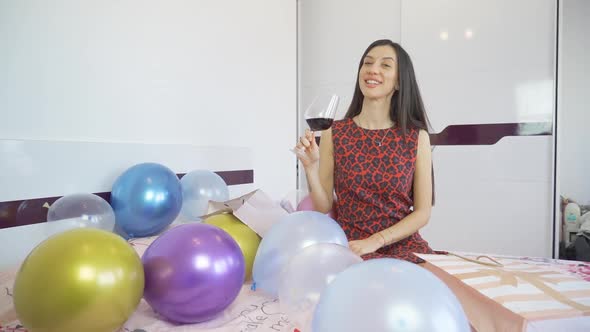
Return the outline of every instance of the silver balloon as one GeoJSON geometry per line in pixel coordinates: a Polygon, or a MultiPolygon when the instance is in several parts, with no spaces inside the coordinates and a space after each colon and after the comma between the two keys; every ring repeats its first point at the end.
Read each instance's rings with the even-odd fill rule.
{"type": "Polygon", "coordinates": [[[199,218],[207,213],[208,204],[210,200],[217,201],[225,201],[229,199],[229,193],[228,186],[222,178],[214,172],[206,170],[196,170],[188,173],[183,176],[180,181],[183,199],[181,211],[180,213],[182,217],[190,221],[196,221],[201,219],[199,218]]]}
{"type": "Polygon", "coordinates": [[[281,274],[278,293],[281,310],[298,329],[303,332],[311,332],[311,325],[314,311],[323,290],[335,279],[337,274],[354,264],[362,262],[361,258],[346,247],[340,245],[328,243],[318,243],[305,248],[298,252],[291,258],[281,274]]]}
{"type": "Polygon", "coordinates": [[[346,332],[369,331],[392,332],[470,332],[470,326],[460,303],[454,294],[443,282],[430,272],[415,264],[392,258],[371,259],[351,266],[337,275],[333,282],[326,287],[316,307],[312,324],[314,332],[331,331],[346,332]]]}
{"type": "Polygon", "coordinates": [[[115,214],[112,208],[108,202],[102,198],[96,195],[87,193],[78,193],[64,196],[55,201],[48,209],[47,218],[47,222],[68,219],[75,219],[79,227],[88,227],[100,229],[108,231],[113,231],[115,226],[115,214]]]}

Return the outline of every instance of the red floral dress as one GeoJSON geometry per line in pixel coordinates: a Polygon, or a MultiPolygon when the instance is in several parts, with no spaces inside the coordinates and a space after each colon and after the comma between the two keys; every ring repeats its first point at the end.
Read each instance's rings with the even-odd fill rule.
{"type": "MultiPolygon", "coordinates": [[[[334,182],[337,199],[335,205],[339,223],[345,232],[349,240],[357,240],[366,238],[395,224],[409,214],[413,205],[413,183],[419,129],[408,129],[405,140],[400,129],[396,127],[379,130],[370,130],[359,127],[351,118],[333,122],[332,133],[334,149],[334,182]]],[[[417,232],[396,243],[380,248],[377,252],[365,255],[363,259],[389,257],[401,259],[416,263],[425,262],[411,253],[434,253],[425,240],[417,232]]]]}

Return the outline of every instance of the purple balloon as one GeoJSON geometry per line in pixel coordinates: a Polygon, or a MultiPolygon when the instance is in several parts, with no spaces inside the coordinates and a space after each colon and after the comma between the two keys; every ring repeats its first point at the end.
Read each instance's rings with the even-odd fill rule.
{"type": "Polygon", "coordinates": [[[243,255],[237,243],[227,232],[213,225],[198,223],[177,226],[163,233],[149,246],[142,258],[145,276],[144,298],[156,312],[173,322],[182,323],[195,323],[207,321],[213,318],[233,302],[241,290],[245,275],[245,264],[243,255]]]}

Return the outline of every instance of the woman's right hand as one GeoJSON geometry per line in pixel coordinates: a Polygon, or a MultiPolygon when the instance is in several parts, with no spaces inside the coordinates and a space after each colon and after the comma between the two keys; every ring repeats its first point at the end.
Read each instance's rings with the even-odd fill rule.
{"type": "Polygon", "coordinates": [[[314,133],[308,129],[306,129],[304,136],[300,137],[299,141],[296,145],[294,151],[298,158],[301,162],[303,166],[306,170],[313,168],[319,168],[319,157],[320,159],[319,147],[316,142],[314,133]]]}

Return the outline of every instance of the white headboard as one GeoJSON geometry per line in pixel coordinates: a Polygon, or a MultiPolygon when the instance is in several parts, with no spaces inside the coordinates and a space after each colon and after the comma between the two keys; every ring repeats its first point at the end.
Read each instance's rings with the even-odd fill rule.
{"type": "Polygon", "coordinates": [[[0,140],[0,244],[3,248],[0,252],[0,268],[19,263],[34,247],[49,236],[72,227],[74,223],[70,220],[48,225],[38,211],[45,201],[52,202],[58,197],[75,193],[109,193],[116,178],[129,167],[142,162],[155,162],[165,165],[179,175],[197,169],[206,169],[216,172],[222,176],[228,184],[231,197],[239,196],[254,189],[251,152],[249,148],[159,144],[67,142],[24,140],[0,140]],[[35,213],[24,213],[25,217],[14,223],[19,209],[28,203],[34,205],[35,213]]]}

